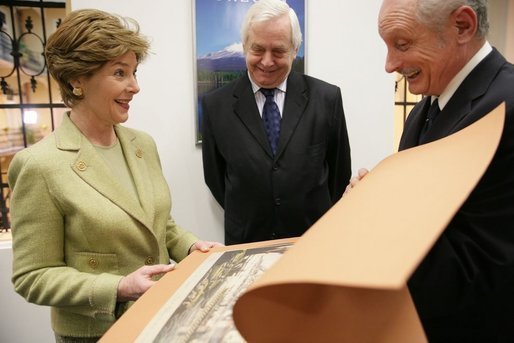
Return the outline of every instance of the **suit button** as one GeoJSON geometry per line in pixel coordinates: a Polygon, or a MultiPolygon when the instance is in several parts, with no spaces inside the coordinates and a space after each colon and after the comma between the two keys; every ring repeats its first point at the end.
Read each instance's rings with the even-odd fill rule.
{"type": "Polygon", "coordinates": [[[275,200],[275,204],[276,206],[280,206],[281,204],[281,199],[280,198],[276,198],[275,200]]]}
{"type": "Polygon", "coordinates": [[[94,258],[90,258],[88,261],[88,265],[93,269],[96,269],[98,265],[98,261],[94,258]]]}
{"type": "Polygon", "coordinates": [[[271,239],[275,239],[276,237],[276,233],[274,232],[272,233],[271,234],[271,239]]]}
{"type": "Polygon", "coordinates": [[[76,164],[76,168],[80,171],[85,171],[87,168],[87,164],[83,161],[78,161],[76,164]]]}
{"type": "Polygon", "coordinates": [[[274,164],[272,167],[273,172],[274,171],[277,171],[279,168],[278,164],[274,164]]]}
{"type": "Polygon", "coordinates": [[[145,265],[153,265],[154,263],[154,258],[150,256],[151,257],[147,257],[145,261],[145,265]]]}

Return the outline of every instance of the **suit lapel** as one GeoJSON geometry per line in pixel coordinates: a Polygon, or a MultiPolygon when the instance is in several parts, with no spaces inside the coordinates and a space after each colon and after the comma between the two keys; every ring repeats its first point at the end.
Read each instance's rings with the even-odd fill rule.
{"type": "Polygon", "coordinates": [[[277,149],[276,158],[280,157],[288,143],[299,121],[303,114],[308,101],[308,92],[303,76],[292,71],[288,77],[286,94],[283,112],[282,114],[281,129],[278,147],[277,149]]]}
{"type": "MultiPolygon", "coordinates": [[[[70,167],[81,179],[97,191],[151,230],[152,226],[141,206],[123,187],[114,177],[105,177],[112,174],[112,172],[92,145],[65,114],[62,124],[56,131],[57,147],[62,150],[72,151],[76,151],[76,157],[70,167]]],[[[138,194],[142,185],[141,177],[142,173],[132,157],[126,157],[132,173],[137,175],[138,182],[135,175],[134,177],[138,194]],[[134,170],[130,165],[135,166],[134,170]]],[[[121,143],[123,148],[126,143],[121,143]]],[[[143,197],[146,197],[145,192],[143,192],[143,197]]],[[[141,201],[148,200],[141,198],[141,201]]]]}
{"type": "Polygon", "coordinates": [[[139,198],[140,204],[146,214],[146,218],[148,218],[149,222],[147,226],[152,229],[153,225],[153,219],[155,216],[155,212],[152,182],[151,176],[148,171],[145,159],[145,154],[149,152],[143,150],[139,145],[136,137],[132,133],[121,126],[115,126],[115,129],[124,153],[125,158],[134,181],[139,198]]]}
{"type": "Polygon", "coordinates": [[[235,86],[233,95],[234,97],[234,101],[233,106],[234,112],[240,119],[256,140],[271,158],[273,155],[265,131],[259,111],[256,104],[255,97],[253,93],[250,81],[246,73],[237,83],[235,86]]]}

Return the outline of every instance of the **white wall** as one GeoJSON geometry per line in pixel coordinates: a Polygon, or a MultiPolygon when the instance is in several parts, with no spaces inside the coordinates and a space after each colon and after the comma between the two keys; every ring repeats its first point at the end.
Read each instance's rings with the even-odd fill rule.
{"type": "Polygon", "coordinates": [[[394,77],[385,72],[386,47],[378,34],[377,21],[381,0],[352,1],[330,0],[322,1],[306,0],[308,5],[307,16],[307,73],[341,87],[352,153],[352,169],[355,173],[361,167],[371,168],[396,149],[393,145],[394,77]]]}
{"type": "MultiPolygon", "coordinates": [[[[70,0],[72,9],[87,8],[97,8],[134,18],[139,22],[143,33],[151,38],[153,54],[139,67],[138,74],[141,91],[132,103],[128,125],[149,132],[157,142],[165,175],[172,191],[173,203],[172,215],[179,224],[204,239],[223,241],[223,212],[215,202],[204,183],[200,147],[195,145],[192,13],[192,0],[70,0]]],[[[337,85],[341,86],[352,151],[352,164],[354,172],[361,167],[370,168],[393,151],[393,102],[394,82],[392,77],[384,72],[385,47],[377,34],[377,16],[381,0],[354,1],[328,0],[323,1],[307,0],[307,45],[306,49],[307,73],[337,85]]],[[[45,342],[47,337],[52,337],[49,327],[49,320],[41,319],[41,314],[48,313],[47,309],[28,304],[23,306],[13,305],[14,316],[5,314],[3,298],[1,302],[0,342],[45,342]],[[23,329],[11,323],[25,317],[23,329]],[[4,339],[5,332],[4,328],[8,328],[15,339],[4,339]]],[[[2,280],[0,294],[4,292],[10,282],[2,279],[10,278],[10,268],[2,267],[0,276],[2,280]]],[[[13,293],[12,298],[19,298],[8,303],[22,299],[13,293]]],[[[0,258],[4,262],[3,254],[0,258]]]]}
{"type": "Polygon", "coordinates": [[[508,18],[508,12],[509,0],[495,0],[489,2],[488,11],[489,18],[490,22],[490,26],[489,30],[488,39],[493,46],[497,48],[500,52],[504,54],[505,48],[507,43],[506,38],[508,32],[505,30],[508,18]]]}
{"type": "Polygon", "coordinates": [[[514,63],[514,0],[509,0],[507,11],[507,16],[506,39],[506,44],[504,53],[506,58],[509,62],[514,63]]]}
{"type": "Polygon", "coordinates": [[[38,306],[28,303],[22,297],[15,293],[11,282],[12,268],[12,251],[10,242],[0,242],[0,342],[5,343],[30,343],[32,342],[45,343],[55,342],[54,335],[50,327],[50,311],[49,307],[38,306]]]}

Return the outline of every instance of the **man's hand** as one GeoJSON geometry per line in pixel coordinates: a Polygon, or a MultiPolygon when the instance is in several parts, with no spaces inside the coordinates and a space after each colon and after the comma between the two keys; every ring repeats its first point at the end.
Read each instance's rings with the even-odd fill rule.
{"type": "Polygon", "coordinates": [[[365,177],[369,171],[367,169],[363,168],[362,168],[358,170],[358,174],[350,179],[350,181],[346,188],[344,193],[343,196],[349,193],[349,191],[359,183],[359,181],[365,177]]]}
{"type": "Polygon", "coordinates": [[[196,250],[203,252],[207,252],[212,248],[216,247],[223,246],[223,244],[217,242],[203,241],[197,241],[190,247],[189,252],[190,253],[191,253],[196,250]]]}

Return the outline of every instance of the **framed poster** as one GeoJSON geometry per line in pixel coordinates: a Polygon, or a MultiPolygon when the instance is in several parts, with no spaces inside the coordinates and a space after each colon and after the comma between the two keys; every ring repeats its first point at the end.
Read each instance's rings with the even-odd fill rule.
{"type": "MultiPolygon", "coordinates": [[[[195,69],[194,74],[195,79],[196,117],[196,143],[202,143],[202,116],[201,99],[207,92],[220,87],[240,77],[246,70],[246,66],[240,34],[240,28],[245,15],[250,6],[258,0],[194,0],[193,8],[194,46],[195,69]]],[[[303,39],[292,68],[299,72],[305,72],[305,6],[306,0],[285,0],[296,13],[300,23],[303,39]]]]}

